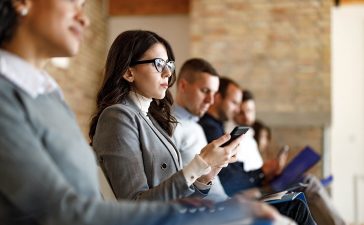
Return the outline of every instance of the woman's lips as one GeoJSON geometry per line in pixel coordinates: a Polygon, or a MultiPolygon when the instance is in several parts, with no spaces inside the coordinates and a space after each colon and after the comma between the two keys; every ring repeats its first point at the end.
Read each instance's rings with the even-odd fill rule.
{"type": "Polygon", "coordinates": [[[166,89],[168,88],[168,83],[164,83],[160,85],[162,87],[166,89]]]}
{"type": "Polygon", "coordinates": [[[71,32],[74,34],[79,41],[82,41],[83,35],[83,29],[77,27],[77,26],[74,26],[70,27],[71,32]]]}

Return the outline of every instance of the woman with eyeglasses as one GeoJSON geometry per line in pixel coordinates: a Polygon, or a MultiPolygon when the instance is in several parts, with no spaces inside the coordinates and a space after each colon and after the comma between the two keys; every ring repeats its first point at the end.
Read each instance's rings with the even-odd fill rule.
{"type": "MultiPolygon", "coordinates": [[[[97,174],[97,166],[93,152],[84,138],[73,114],[63,99],[60,88],[43,68],[51,57],[70,57],[78,52],[82,37],[89,20],[84,11],[85,0],[0,0],[0,173],[0,225],[116,225],[120,224],[137,225],[170,225],[222,224],[233,220],[242,221],[251,218],[264,218],[276,220],[281,218],[277,212],[265,204],[249,201],[239,196],[224,203],[224,210],[211,213],[207,210],[191,213],[188,206],[179,202],[164,203],[155,201],[151,202],[120,201],[116,202],[104,201],[101,197],[97,174]]],[[[205,202],[200,200],[200,205],[205,202]]]]}
{"type": "Polygon", "coordinates": [[[175,81],[175,66],[173,52],[168,42],[157,34],[149,31],[133,30],[121,33],[113,43],[109,52],[106,64],[104,81],[97,98],[97,111],[92,120],[89,135],[93,146],[101,165],[109,180],[117,198],[157,200],[171,200],[191,196],[203,197],[207,195],[213,178],[220,168],[235,160],[236,148],[240,139],[223,148],[219,146],[229,139],[228,135],[223,136],[207,146],[186,166],[182,168],[181,156],[171,139],[176,120],[171,114],[171,107],[173,100],[169,89],[175,81]]]}

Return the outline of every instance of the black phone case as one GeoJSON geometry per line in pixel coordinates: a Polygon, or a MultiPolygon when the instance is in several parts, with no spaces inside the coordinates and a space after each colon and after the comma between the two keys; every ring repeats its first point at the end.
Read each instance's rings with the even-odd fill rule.
{"type": "Polygon", "coordinates": [[[223,147],[228,145],[237,138],[242,135],[246,133],[250,128],[245,126],[236,126],[232,131],[230,134],[231,138],[229,139],[230,140],[221,145],[221,147],[223,147]]]}

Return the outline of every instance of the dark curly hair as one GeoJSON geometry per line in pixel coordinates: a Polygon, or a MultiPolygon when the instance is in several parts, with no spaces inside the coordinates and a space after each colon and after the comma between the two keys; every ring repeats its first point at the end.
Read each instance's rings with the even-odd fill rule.
{"type": "Polygon", "coordinates": [[[8,41],[13,37],[16,27],[17,27],[19,18],[17,13],[14,8],[11,0],[1,0],[0,3],[0,47],[2,46],[4,42],[8,41]]]}
{"type": "MultiPolygon", "coordinates": [[[[170,45],[167,41],[155,33],[150,31],[138,30],[130,30],[122,33],[115,39],[109,51],[105,67],[104,78],[103,84],[98,93],[96,104],[97,104],[96,112],[92,118],[90,126],[89,136],[92,144],[93,139],[99,118],[104,109],[112,105],[120,103],[127,97],[132,88],[130,83],[123,78],[122,74],[125,74],[131,63],[139,60],[150,47],[157,43],[161,43],[166,49],[169,60],[175,60],[174,54],[170,45]]],[[[171,113],[171,107],[173,103],[173,97],[168,89],[164,98],[160,100],[154,98],[149,109],[149,113],[168,134],[172,136],[174,126],[177,122],[171,113]]],[[[176,79],[176,75],[174,71],[169,78],[169,86],[171,87],[174,83],[176,79]]]]}

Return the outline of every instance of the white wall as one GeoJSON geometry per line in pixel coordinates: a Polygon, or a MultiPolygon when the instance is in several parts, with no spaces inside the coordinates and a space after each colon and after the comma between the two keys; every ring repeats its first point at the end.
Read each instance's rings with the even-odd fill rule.
{"type": "MultiPolygon", "coordinates": [[[[359,209],[355,209],[354,188],[354,177],[359,174],[364,174],[364,5],[349,5],[335,8],[332,11],[332,116],[331,139],[331,170],[334,177],[334,182],[332,188],[333,199],[335,204],[344,217],[349,222],[354,222],[357,216],[362,224],[364,221],[364,189],[360,190],[361,194],[359,195],[361,204],[359,209]]],[[[359,186],[363,187],[364,179],[359,186]]]]}

